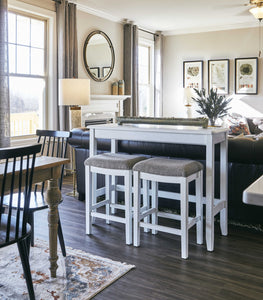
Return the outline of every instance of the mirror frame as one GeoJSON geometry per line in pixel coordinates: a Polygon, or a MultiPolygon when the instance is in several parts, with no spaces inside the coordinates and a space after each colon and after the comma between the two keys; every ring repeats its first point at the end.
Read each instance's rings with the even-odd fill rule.
{"type": "Polygon", "coordinates": [[[84,64],[87,71],[90,77],[94,80],[98,82],[102,82],[107,80],[111,75],[113,71],[115,63],[115,56],[114,49],[112,43],[110,39],[104,32],[99,30],[94,30],[96,31],[92,31],[87,37],[84,44],[83,51],[84,64]],[[97,78],[97,77],[93,75],[89,68],[86,56],[86,52],[88,44],[90,40],[95,34],[99,34],[103,36],[106,40],[107,41],[110,48],[112,61],[111,62],[110,70],[107,75],[101,78],[97,78]]]}

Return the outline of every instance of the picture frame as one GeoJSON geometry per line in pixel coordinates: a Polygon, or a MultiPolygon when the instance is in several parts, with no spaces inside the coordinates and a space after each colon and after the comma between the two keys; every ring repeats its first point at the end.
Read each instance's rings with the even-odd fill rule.
{"type": "Polygon", "coordinates": [[[224,95],[229,94],[229,59],[218,59],[216,60],[208,60],[208,90],[210,91],[211,88],[216,89],[218,94],[220,94],[224,95]]]}
{"type": "Polygon", "coordinates": [[[195,88],[199,90],[201,90],[203,87],[203,61],[201,60],[197,60],[195,61],[184,61],[183,64],[183,87],[186,88],[195,88]]]}
{"type": "Polygon", "coordinates": [[[102,67],[102,77],[103,77],[107,76],[111,69],[111,67],[102,67]]]}
{"type": "Polygon", "coordinates": [[[92,74],[96,77],[99,78],[100,76],[100,68],[98,67],[90,67],[89,69],[92,74]]]}
{"type": "Polygon", "coordinates": [[[250,57],[246,58],[236,58],[235,61],[235,93],[238,94],[247,94],[254,95],[258,94],[258,58],[256,57],[250,57]]]}

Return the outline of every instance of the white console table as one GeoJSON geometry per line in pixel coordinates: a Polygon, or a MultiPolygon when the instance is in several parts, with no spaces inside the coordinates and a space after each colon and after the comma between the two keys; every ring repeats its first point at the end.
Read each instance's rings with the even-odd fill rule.
{"type": "Polygon", "coordinates": [[[206,241],[208,251],[213,251],[214,247],[214,216],[220,212],[220,222],[221,232],[225,237],[228,233],[227,222],[227,191],[228,181],[227,176],[228,162],[227,151],[228,147],[227,138],[227,129],[223,128],[209,128],[205,129],[197,127],[179,126],[151,125],[127,125],[108,124],[104,125],[89,126],[90,132],[90,156],[97,155],[97,139],[111,139],[111,152],[118,152],[118,140],[143,141],[149,142],[181,144],[200,145],[206,146],[206,221],[206,241]],[[215,145],[220,143],[220,199],[215,202],[214,195],[214,191],[215,151],[215,145]]]}
{"type": "Polygon", "coordinates": [[[130,95],[91,95],[90,104],[82,107],[82,126],[87,118],[88,119],[90,114],[94,114],[95,116],[92,116],[92,119],[96,119],[96,115],[97,113],[98,115],[97,119],[98,118],[102,118],[104,113],[107,117],[110,113],[114,119],[115,117],[119,116],[123,116],[124,108],[124,101],[131,97],[130,95]]]}

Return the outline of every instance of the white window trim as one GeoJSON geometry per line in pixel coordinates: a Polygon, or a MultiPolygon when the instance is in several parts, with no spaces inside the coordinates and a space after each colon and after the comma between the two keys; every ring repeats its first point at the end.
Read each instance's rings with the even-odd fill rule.
{"type": "MultiPolygon", "coordinates": [[[[150,83],[148,84],[141,84],[139,81],[139,85],[151,87],[150,92],[150,96],[153,100],[154,99],[154,41],[146,38],[140,37],[139,36],[138,46],[143,46],[150,47],[151,54],[150,57],[150,75],[149,73],[150,83]]],[[[152,112],[152,116],[154,116],[155,112],[155,105],[154,100],[152,104],[153,105],[152,112]]]]}
{"type": "MultiPolygon", "coordinates": [[[[57,97],[57,67],[57,59],[56,52],[57,54],[56,35],[56,13],[52,11],[29,4],[15,0],[8,0],[8,7],[23,12],[34,14],[44,18],[47,20],[47,81],[47,85],[46,106],[44,110],[44,114],[43,118],[44,122],[44,128],[49,129],[55,129],[57,125],[57,111],[54,107],[55,100],[57,97]]],[[[35,141],[35,135],[26,135],[28,136],[16,137],[11,138],[11,146],[27,145],[35,141]]]]}

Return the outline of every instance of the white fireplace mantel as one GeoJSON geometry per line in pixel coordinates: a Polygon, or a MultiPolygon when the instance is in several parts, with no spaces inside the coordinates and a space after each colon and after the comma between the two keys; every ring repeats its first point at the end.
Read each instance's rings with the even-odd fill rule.
{"type": "Polygon", "coordinates": [[[124,106],[124,101],[131,97],[131,95],[91,95],[90,98],[90,104],[86,106],[82,106],[82,122],[83,124],[88,117],[89,119],[91,114],[93,114],[92,119],[96,118],[97,114],[98,118],[102,118],[104,115],[108,117],[110,115],[114,118],[117,116],[123,116],[124,106]]]}

